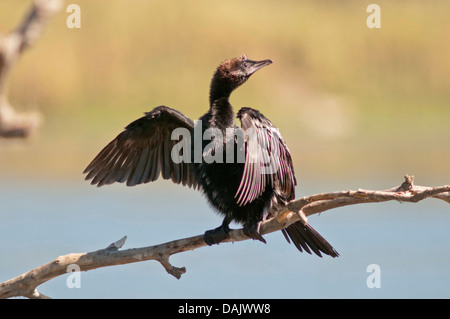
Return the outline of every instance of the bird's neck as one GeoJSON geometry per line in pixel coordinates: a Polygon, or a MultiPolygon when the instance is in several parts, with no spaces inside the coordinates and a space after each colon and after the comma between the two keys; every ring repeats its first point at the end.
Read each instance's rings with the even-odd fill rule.
{"type": "Polygon", "coordinates": [[[233,90],[233,87],[224,79],[219,75],[219,71],[214,76],[211,83],[210,90],[209,99],[210,105],[211,107],[214,103],[216,101],[225,99],[228,100],[233,90]]]}
{"type": "Polygon", "coordinates": [[[234,125],[234,112],[232,106],[229,101],[230,94],[234,90],[228,86],[214,78],[211,84],[210,93],[210,109],[208,113],[210,114],[210,126],[217,127],[223,129],[230,127],[234,125]]]}
{"type": "Polygon", "coordinates": [[[225,129],[234,125],[234,118],[235,116],[232,105],[229,102],[228,98],[223,97],[213,101],[210,107],[209,113],[211,117],[209,123],[210,126],[225,130],[225,129]]]}

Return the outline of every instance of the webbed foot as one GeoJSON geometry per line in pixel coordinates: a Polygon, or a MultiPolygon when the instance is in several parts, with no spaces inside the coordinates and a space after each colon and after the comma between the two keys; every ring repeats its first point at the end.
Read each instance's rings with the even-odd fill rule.
{"type": "Polygon", "coordinates": [[[214,244],[218,244],[224,240],[228,238],[228,234],[230,230],[230,228],[229,227],[225,225],[221,225],[220,227],[210,230],[206,231],[203,236],[203,240],[210,246],[214,244]]]}
{"type": "Polygon", "coordinates": [[[261,222],[259,222],[254,224],[248,225],[244,225],[243,231],[245,235],[255,240],[258,240],[266,244],[267,243],[266,241],[260,233],[260,228],[261,222]]]}

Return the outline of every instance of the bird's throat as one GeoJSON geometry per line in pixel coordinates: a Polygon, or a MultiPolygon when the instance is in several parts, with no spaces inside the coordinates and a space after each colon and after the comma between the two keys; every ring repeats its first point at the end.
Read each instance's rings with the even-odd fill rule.
{"type": "Polygon", "coordinates": [[[212,102],[209,113],[211,114],[210,126],[216,127],[224,130],[227,128],[234,126],[234,113],[232,105],[229,103],[228,98],[221,98],[212,102]]]}

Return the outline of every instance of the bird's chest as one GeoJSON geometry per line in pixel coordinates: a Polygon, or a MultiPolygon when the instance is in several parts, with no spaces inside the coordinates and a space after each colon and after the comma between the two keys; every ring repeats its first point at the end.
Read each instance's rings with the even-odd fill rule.
{"type": "Polygon", "coordinates": [[[237,201],[235,197],[241,180],[243,169],[243,164],[219,163],[214,162],[212,163],[206,163],[204,162],[198,165],[198,180],[209,203],[216,209],[221,212],[231,211],[237,209],[237,201]]]}
{"type": "Polygon", "coordinates": [[[231,144],[211,142],[204,147],[202,155],[202,161],[197,165],[199,176],[199,181],[205,189],[213,188],[223,193],[232,192],[233,197],[239,186],[242,176],[244,168],[244,163],[236,160],[236,145],[231,144]]]}
{"type": "Polygon", "coordinates": [[[244,161],[238,159],[239,146],[235,142],[233,137],[220,136],[216,131],[216,135],[211,138],[203,139],[202,148],[202,155],[201,162],[195,163],[198,180],[210,201],[215,205],[225,201],[230,203],[235,201],[234,197],[238,189],[242,176],[244,168],[244,161]]]}

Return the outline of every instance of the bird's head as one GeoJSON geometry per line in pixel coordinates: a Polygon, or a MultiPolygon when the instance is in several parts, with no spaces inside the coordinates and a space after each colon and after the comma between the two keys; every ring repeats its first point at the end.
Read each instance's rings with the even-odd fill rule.
{"type": "Polygon", "coordinates": [[[269,59],[258,61],[249,60],[245,54],[242,56],[230,59],[223,62],[219,65],[214,75],[213,80],[211,86],[212,89],[219,89],[225,93],[229,94],[235,89],[247,81],[248,78],[257,71],[265,66],[269,65],[274,62],[269,59]]]}
{"type": "Polygon", "coordinates": [[[259,61],[255,61],[248,59],[246,55],[244,55],[222,62],[218,68],[218,72],[221,77],[225,80],[230,82],[236,87],[242,84],[254,73],[265,66],[269,65],[274,62],[270,59],[259,61]]]}

